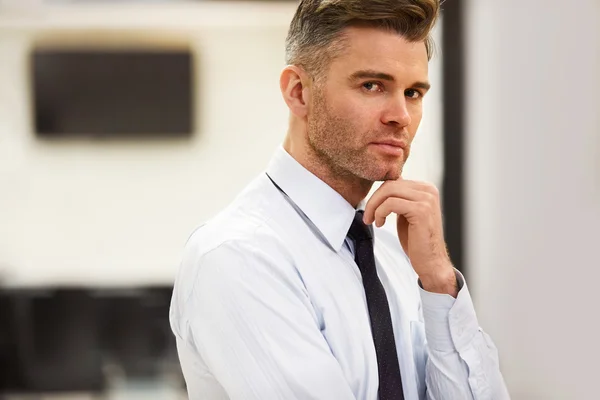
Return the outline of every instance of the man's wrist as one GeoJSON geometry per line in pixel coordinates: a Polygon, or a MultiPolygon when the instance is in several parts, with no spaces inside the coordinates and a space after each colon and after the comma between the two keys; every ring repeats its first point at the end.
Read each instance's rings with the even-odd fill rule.
{"type": "Polygon", "coordinates": [[[459,289],[455,269],[451,266],[445,268],[441,271],[431,275],[419,276],[422,288],[427,291],[433,293],[448,294],[455,298],[457,297],[459,289]]]}

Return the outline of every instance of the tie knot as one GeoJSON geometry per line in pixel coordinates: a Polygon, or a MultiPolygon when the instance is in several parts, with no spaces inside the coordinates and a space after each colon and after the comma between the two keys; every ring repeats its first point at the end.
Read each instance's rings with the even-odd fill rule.
{"type": "Polygon", "coordinates": [[[364,212],[362,210],[358,210],[355,214],[352,224],[348,233],[349,237],[356,241],[365,240],[371,240],[373,236],[372,237],[372,232],[370,226],[366,225],[363,221],[363,216],[364,212]]]}

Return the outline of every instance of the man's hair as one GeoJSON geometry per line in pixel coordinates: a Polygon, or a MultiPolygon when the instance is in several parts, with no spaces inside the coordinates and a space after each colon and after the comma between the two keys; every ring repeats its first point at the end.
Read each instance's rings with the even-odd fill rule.
{"type": "Polygon", "coordinates": [[[409,41],[414,42],[425,41],[428,59],[431,59],[434,47],[430,34],[439,14],[440,0],[301,0],[291,23],[286,40],[286,63],[301,66],[315,78],[319,78],[332,60],[341,54],[345,47],[343,32],[346,28],[354,26],[371,27],[397,33],[409,41]]]}

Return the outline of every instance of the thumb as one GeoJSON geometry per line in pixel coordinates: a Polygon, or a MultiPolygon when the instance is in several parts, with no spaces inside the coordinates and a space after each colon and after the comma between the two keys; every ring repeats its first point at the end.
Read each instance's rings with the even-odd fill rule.
{"type": "Polygon", "coordinates": [[[409,242],[408,231],[409,223],[405,217],[401,215],[397,215],[397,231],[400,242],[403,249],[407,256],[409,256],[408,247],[409,242]]]}

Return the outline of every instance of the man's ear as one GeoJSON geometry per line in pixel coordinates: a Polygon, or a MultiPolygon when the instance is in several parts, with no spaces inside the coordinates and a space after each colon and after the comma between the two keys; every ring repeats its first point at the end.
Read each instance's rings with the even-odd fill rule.
{"type": "Polygon", "coordinates": [[[300,67],[293,65],[288,65],[283,70],[280,77],[280,87],[284,100],[286,103],[292,114],[300,118],[304,118],[307,116],[309,109],[312,86],[312,81],[309,75],[300,67]]]}

